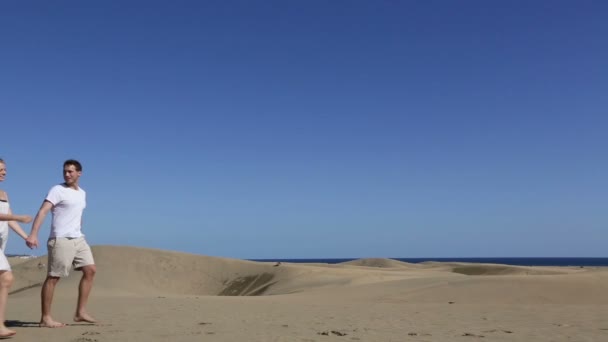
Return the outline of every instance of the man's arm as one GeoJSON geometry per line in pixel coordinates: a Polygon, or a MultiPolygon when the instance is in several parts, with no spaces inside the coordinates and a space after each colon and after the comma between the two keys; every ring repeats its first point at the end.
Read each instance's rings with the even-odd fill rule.
{"type": "Polygon", "coordinates": [[[26,239],[26,245],[30,248],[38,247],[38,233],[43,222],[45,218],[49,211],[53,208],[53,204],[46,199],[42,204],[33,222],[31,231],[29,235],[26,239]]]}

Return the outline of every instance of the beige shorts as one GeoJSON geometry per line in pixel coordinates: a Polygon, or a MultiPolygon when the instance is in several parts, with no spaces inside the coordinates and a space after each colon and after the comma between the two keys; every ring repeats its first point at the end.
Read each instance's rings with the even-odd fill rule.
{"type": "Polygon", "coordinates": [[[84,237],[77,238],[52,238],[47,241],[48,255],[48,275],[54,277],[64,277],[68,276],[72,266],[77,270],[85,266],[94,264],[94,261],[91,249],[84,237]]]}

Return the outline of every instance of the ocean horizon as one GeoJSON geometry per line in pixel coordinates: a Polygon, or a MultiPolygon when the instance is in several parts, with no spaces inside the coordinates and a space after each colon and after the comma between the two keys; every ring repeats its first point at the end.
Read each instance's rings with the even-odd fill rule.
{"type": "MultiPolygon", "coordinates": [[[[385,258],[410,263],[437,262],[458,262],[477,263],[500,264],[519,266],[575,266],[579,267],[590,266],[608,266],[608,257],[456,257],[452,258],[448,257],[438,258],[429,257],[427,258],[385,258]]],[[[313,263],[321,263],[334,264],[356,260],[363,258],[305,258],[285,259],[277,258],[275,259],[247,259],[252,261],[269,262],[313,263]]]]}
{"type": "MultiPolygon", "coordinates": [[[[375,258],[379,258],[395,260],[410,263],[439,262],[459,262],[489,264],[500,264],[516,266],[550,266],[599,267],[608,267],[608,257],[444,257],[436,258],[432,257],[418,258],[369,257],[352,257],[350,258],[267,258],[243,259],[258,262],[279,262],[302,263],[317,263],[336,264],[360,259],[375,258]]],[[[39,257],[34,255],[18,254],[7,254],[7,257],[32,258],[39,257]]]]}

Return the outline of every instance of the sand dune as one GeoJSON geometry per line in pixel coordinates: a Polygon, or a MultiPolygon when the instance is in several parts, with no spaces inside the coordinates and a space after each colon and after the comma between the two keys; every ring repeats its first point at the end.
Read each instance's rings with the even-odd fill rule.
{"type": "MultiPolygon", "coordinates": [[[[103,291],[116,295],[157,295],[164,294],[213,295],[228,294],[231,285],[242,279],[249,279],[253,285],[255,278],[263,278],[268,284],[273,282],[274,277],[283,273],[286,268],[276,269],[269,264],[233,259],[211,257],[167,251],[132,247],[100,246],[93,246],[93,252],[97,263],[98,275],[96,279],[96,291],[103,291]]],[[[41,269],[37,264],[47,261],[45,257],[30,260],[14,266],[14,272],[19,275],[13,288],[12,292],[22,292],[24,287],[29,287],[43,280],[46,268],[41,269]]],[[[79,280],[79,272],[74,272],[61,283],[76,284],[79,280]]],[[[236,295],[248,294],[247,291],[255,292],[258,288],[244,289],[230,293],[236,295]]]]}
{"type": "Polygon", "coordinates": [[[476,264],[460,264],[456,265],[450,265],[452,272],[473,276],[486,275],[490,276],[493,275],[552,275],[573,273],[580,271],[570,268],[566,268],[546,267],[514,266],[505,265],[485,264],[480,265],[476,264]]]}
{"type": "Polygon", "coordinates": [[[414,264],[400,261],[392,259],[382,258],[362,258],[364,259],[359,259],[351,261],[340,263],[344,265],[364,266],[368,267],[387,268],[407,268],[418,267],[414,264]]]}
{"type": "MultiPolygon", "coordinates": [[[[99,275],[96,279],[96,290],[110,293],[114,295],[164,295],[168,294],[181,295],[269,295],[284,294],[314,290],[320,288],[380,282],[420,276],[412,273],[398,273],[388,269],[371,271],[366,267],[351,267],[357,265],[357,261],[340,265],[321,265],[289,263],[281,263],[279,267],[274,263],[257,262],[235,259],[213,257],[145,248],[106,246],[93,246],[99,275]]],[[[46,268],[38,266],[46,261],[46,257],[40,257],[14,266],[14,271],[20,275],[13,286],[12,293],[17,294],[41,284],[46,268]]],[[[393,264],[404,268],[406,263],[384,259],[374,259],[373,264],[393,264]]],[[[79,280],[79,272],[74,272],[61,283],[76,285],[79,280]]],[[[370,264],[369,259],[361,259],[361,265],[370,264]]]]}
{"type": "MultiPolygon", "coordinates": [[[[107,341],[154,341],[158,340],[197,341],[208,339],[216,341],[305,341],[346,340],[386,341],[419,338],[435,341],[450,341],[483,336],[488,340],[507,341],[566,341],[568,336],[577,340],[599,341],[608,339],[608,272],[607,268],[527,267],[487,264],[447,263],[409,264],[390,259],[374,258],[360,259],[336,265],[256,262],[134,247],[96,246],[92,248],[99,268],[90,308],[105,324],[96,326],[77,325],[62,329],[34,329],[39,313],[39,291],[46,272],[46,257],[12,261],[15,279],[9,300],[9,322],[19,331],[19,340],[96,342],[107,341]]],[[[61,281],[55,296],[54,313],[61,320],[68,321],[75,304],[79,273],[75,272],[61,281]]]]}
{"type": "MultiPolygon", "coordinates": [[[[595,293],[592,288],[606,289],[593,281],[605,276],[605,272],[595,272],[591,269],[548,267],[530,267],[488,264],[452,263],[432,263],[421,266],[390,259],[376,258],[360,259],[334,265],[325,265],[286,263],[277,264],[206,256],[144,248],[109,246],[94,246],[93,250],[97,264],[96,292],[118,296],[149,295],[245,296],[272,295],[314,292],[335,288],[343,292],[344,288],[372,284],[379,288],[398,286],[403,289],[425,291],[429,288],[441,288],[441,292],[459,291],[479,300],[484,289],[472,289],[487,287],[491,293],[489,297],[508,302],[510,294],[515,298],[521,298],[520,292],[504,291],[506,286],[526,288],[528,294],[533,287],[543,292],[543,298],[550,302],[562,300],[570,294],[573,286],[587,289],[584,293],[595,293]],[[498,289],[503,293],[499,296],[492,296],[498,289]]],[[[27,296],[36,291],[44,278],[46,257],[15,262],[14,271],[17,276],[11,294],[27,296]]],[[[74,271],[67,279],[62,280],[63,288],[76,287],[80,274],[74,271]]],[[[441,298],[441,294],[432,293],[431,298],[441,298]]],[[[578,294],[579,299],[586,294],[578,294]]]]}

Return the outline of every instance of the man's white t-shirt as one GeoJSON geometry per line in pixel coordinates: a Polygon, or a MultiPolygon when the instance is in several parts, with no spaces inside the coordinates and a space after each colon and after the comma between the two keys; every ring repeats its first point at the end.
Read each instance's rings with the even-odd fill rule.
{"type": "Polygon", "coordinates": [[[75,238],[83,236],[81,232],[82,213],[86,206],[86,193],[81,187],[77,190],[61,184],[52,187],[47,196],[46,200],[53,204],[52,213],[52,223],[51,227],[50,238],[62,237],[75,238]]]}

